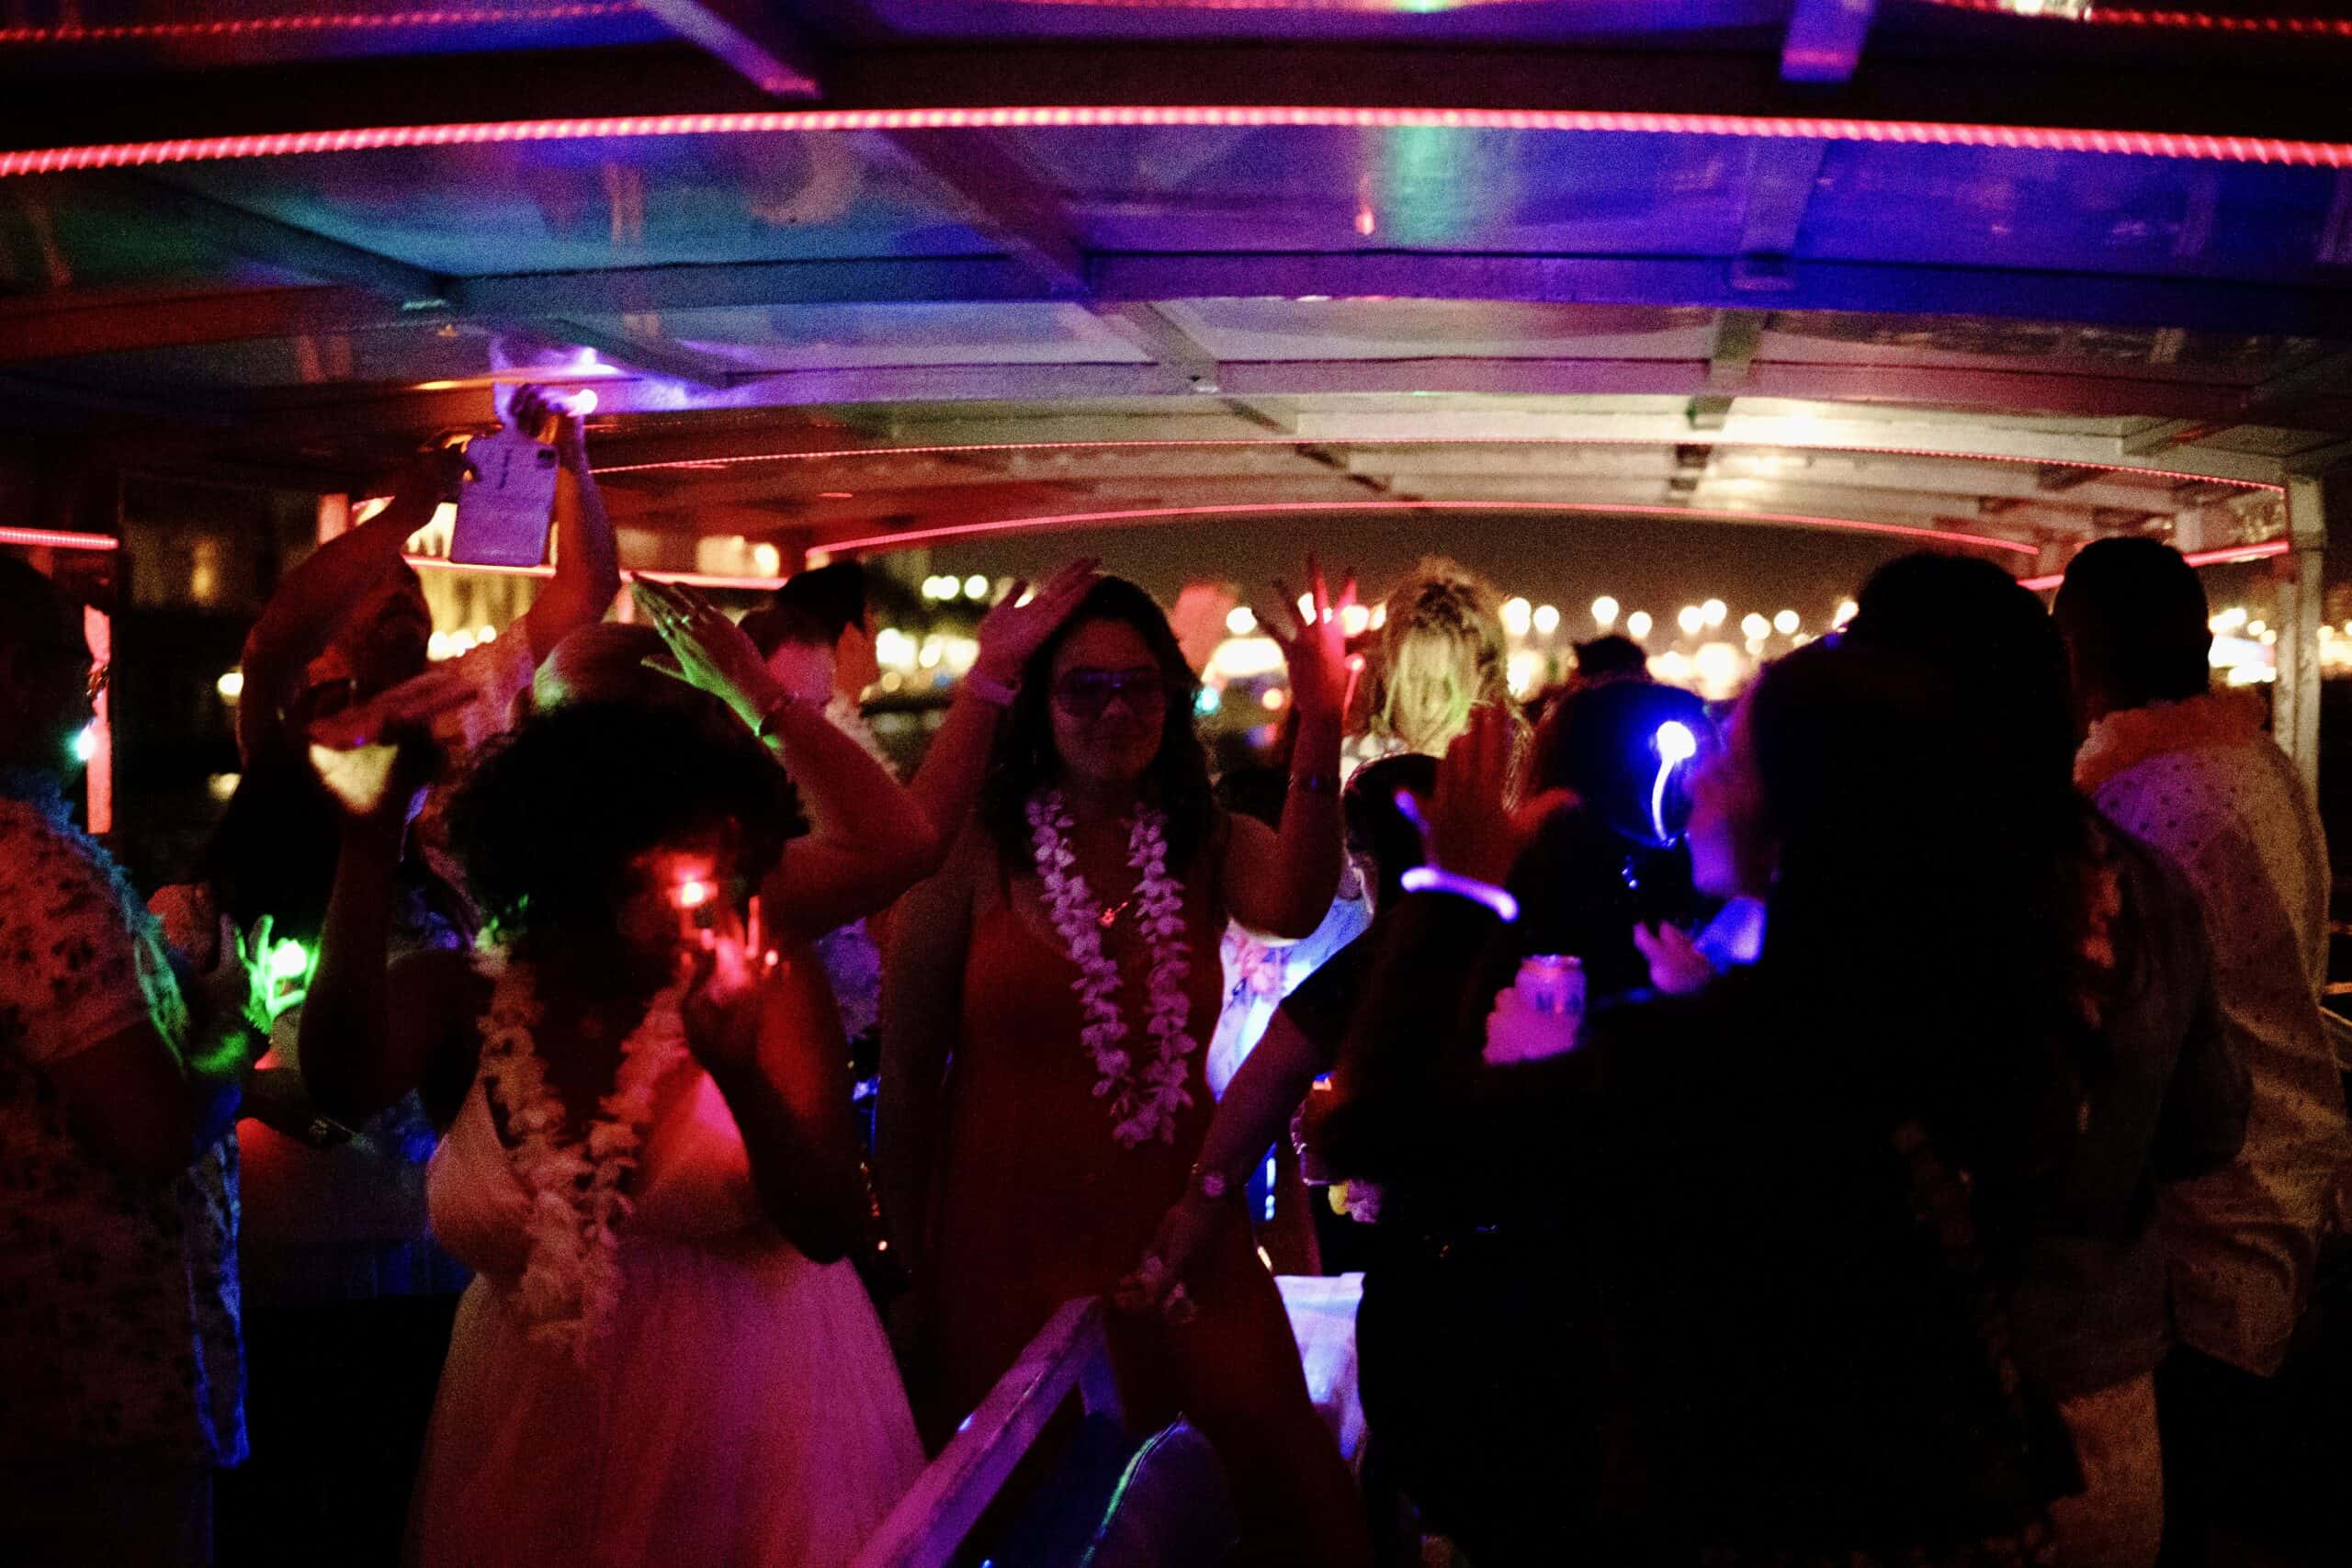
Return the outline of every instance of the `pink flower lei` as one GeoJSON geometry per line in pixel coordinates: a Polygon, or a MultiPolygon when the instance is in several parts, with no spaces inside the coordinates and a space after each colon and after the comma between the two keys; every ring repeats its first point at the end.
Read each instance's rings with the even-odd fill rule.
{"type": "Polygon", "coordinates": [[[489,1010],[481,1017],[482,1080],[515,1143],[507,1158],[529,1198],[529,1252],[514,1299],[533,1337],[563,1348],[583,1363],[608,1321],[619,1290],[617,1230],[633,1208],[624,1190],[634,1170],[660,1079],[688,1055],[682,1010],[684,982],[657,992],[638,1025],[622,1042],[614,1084],[581,1138],[563,1140],[567,1110],[548,1084],[533,1032],[543,1014],[528,964],[511,963],[503,950],[485,943],[477,953],[478,967],[494,983],[489,1010]]]}
{"type": "Polygon", "coordinates": [[[1173,1144],[1177,1115],[1193,1102],[1186,1086],[1187,1059],[1198,1046],[1189,1029],[1189,945],[1185,937],[1182,884],[1168,871],[1164,814],[1148,806],[1139,807],[1130,827],[1128,863],[1142,874],[1136,899],[1151,961],[1148,987],[1148,1032],[1152,1048],[1139,1067],[1125,1043],[1130,1031],[1116,1001],[1120,977],[1116,963],[1103,952],[1102,908],[1074,867],[1075,855],[1067,836],[1075,824],[1059,792],[1047,789],[1032,797],[1024,809],[1032,832],[1033,854],[1050,919],[1080,976],[1071,987],[1080,999],[1085,1020],[1080,1039],[1099,1075],[1091,1093],[1109,1101],[1117,1140],[1127,1148],[1153,1140],[1173,1144]]]}

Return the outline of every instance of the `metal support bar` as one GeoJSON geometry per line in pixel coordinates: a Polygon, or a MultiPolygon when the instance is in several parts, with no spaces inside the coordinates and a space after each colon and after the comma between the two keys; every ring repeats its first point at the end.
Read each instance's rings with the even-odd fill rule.
{"type": "Polygon", "coordinates": [[[822,92],[807,62],[802,41],[775,0],[637,0],[639,8],[650,13],[672,30],[720,61],[767,95],[815,98],[822,92]]]}
{"type": "Polygon", "coordinates": [[[2326,537],[2323,483],[2313,477],[2290,477],[2287,491],[2289,555],[2282,557],[2273,713],[2274,737],[2294,761],[2307,789],[2316,792],[2318,781],[2321,675],[2317,631],[2324,615],[2323,573],[2326,537]]]}
{"type": "Polygon", "coordinates": [[[1838,85],[1851,80],[1860,61],[1874,11],[1874,0],[1796,0],[1785,37],[1781,75],[1787,82],[1838,85]]]}
{"type": "Polygon", "coordinates": [[[1051,296],[1079,296],[1089,292],[1089,265],[1084,247],[1074,234],[1059,194],[989,132],[964,130],[923,130],[894,133],[889,140],[945,185],[972,213],[976,223],[1043,283],[1051,296]]]}
{"type": "Polygon", "coordinates": [[[1098,319],[1163,367],[1182,378],[1189,391],[1212,395],[1221,390],[1219,366],[1214,355],[1158,306],[1140,302],[1103,307],[1093,311],[1098,319]]]}

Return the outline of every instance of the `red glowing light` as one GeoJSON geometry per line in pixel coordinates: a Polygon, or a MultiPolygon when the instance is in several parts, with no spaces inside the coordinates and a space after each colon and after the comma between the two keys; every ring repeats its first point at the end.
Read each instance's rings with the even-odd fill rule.
{"type": "Polygon", "coordinates": [[[404,148],[689,136],[1099,128],[1289,128],[1600,132],[1973,147],[2352,168],[2352,143],[2170,132],[1843,118],[1568,110],[1296,106],[1125,106],[933,107],[657,115],[391,126],[81,145],[0,153],[0,177],[83,170],[404,148]]]}
{"type": "MultiPolygon", "coordinates": [[[[1346,445],[1370,446],[1577,446],[1701,445],[1721,447],[1799,447],[1809,450],[2087,469],[2174,480],[2189,480],[2284,493],[2284,485],[2121,463],[2096,462],[1906,446],[1812,443],[1784,435],[1737,442],[1698,434],[1679,436],[1673,442],[1645,436],[1526,436],[1497,434],[1463,436],[1435,435],[1389,440],[1329,439],[1311,442],[1283,436],[937,444],[779,452],[592,467],[598,475],[682,469],[716,470],[746,464],[930,456],[957,457],[1046,451],[1269,447],[1346,445]]],[[[828,492],[822,498],[848,499],[847,492],[828,492]]]]}
{"type": "Polygon", "coordinates": [[[0,545],[74,550],[112,551],[120,548],[120,540],[109,536],[22,527],[0,527],[0,545]]]}
{"type": "MultiPolygon", "coordinates": [[[[2287,554],[2291,547],[2289,540],[2279,539],[2251,545],[2222,547],[2186,553],[2183,558],[2191,567],[2244,562],[2287,554]]],[[[2045,591],[2058,588],[2063,583],[2063,572],[2020,580],[2020,586],[2036,591],[2045,591]]]]}
{"type": "Polygon", "coordinates": [[[1921,0],[1942,8],[2007,16],[2025,20],[2079,23],[2143,28],[2352,38],[2352,21],[2343,18],[2219,15],[2201,12],[2112,7],[2101,4],[2079,12],[2024,11],[2012,0],[1921,0]]]}
{"type": "Polygon", "coordinates": [[[2040,555],[2036,546],[1956,531],[1811,514],[1676,506],[1522,501],[1369,500],[1365,501],[1201,504],[1045,515],[952,525],[828,542],[826,548],[837,552],[898,548],[940,539],[1085,525],[1216,516],[1363,513],[1390,511],[1560,514],[1577,513],[1774,524],[1860,532],[1980,547],[2031,557],[2040,555]]]}
{"type": "Polygon", "coordinates": [[[110,25],[66,24],[0,28],[0,46],[192,40],[257,35],[319,34],[346,31],[374,32],[579,20],[628,15],[639,10],[634,0],[588,0],[584,3],[356,13],[295,15],[232,19],[110,25]]]}

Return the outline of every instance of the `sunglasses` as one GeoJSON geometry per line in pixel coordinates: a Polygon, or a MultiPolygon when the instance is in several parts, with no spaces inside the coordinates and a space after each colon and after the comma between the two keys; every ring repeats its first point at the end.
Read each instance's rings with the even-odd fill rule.
{"type": "Polygon", "coordinates": [[[1114,698],[1124,699],[1130,713],[1140,716],[1163,712],[1168,699],[1167,685],[1157,669],[1108,670],[1080,667],[1067,671],[1055,682],[1052,694],[1057,705],[1072,716],[1088,721],[1101,716],[1114,698]]]}

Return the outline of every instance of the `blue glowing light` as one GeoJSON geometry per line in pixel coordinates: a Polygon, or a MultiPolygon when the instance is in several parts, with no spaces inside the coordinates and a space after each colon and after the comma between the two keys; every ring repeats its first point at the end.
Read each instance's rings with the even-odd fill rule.
{"type": "Polygon", "coordinates": [[[1195,709],[1197,714],[1204,716],[1212,715],[1218,711],[1222,702],[1222,694],[1219,690],[1204,685],[1195,697],[1195,709]]]}
{"type": "Polygon", "coordinates": [[[93,722],[77,731],[72,742],[71,749],[74,759],[78,761],[86,763],[95,753],[97,742],[96,726],[93,722]]]}
{"type": "Polygon", "coordinates": [[[1665,791],[1676,767],[1697,754],[1697,738],[1687,725],[1678,720],[1669,720],[1660,726],[1655,735],[1655,745],[1660,761],[1652,791],[1651,808],[1656,837],[1662,843],[1670,840],[1663,817],[1665,791]]]}

